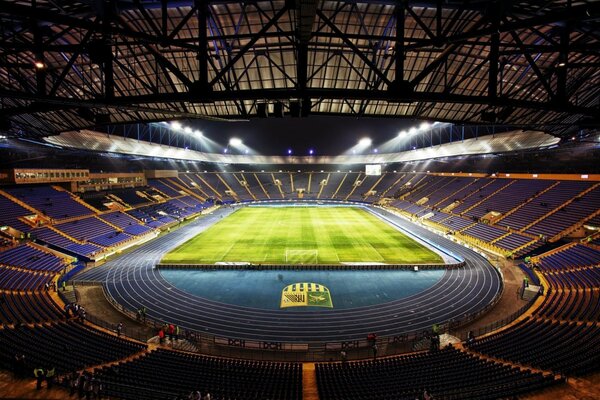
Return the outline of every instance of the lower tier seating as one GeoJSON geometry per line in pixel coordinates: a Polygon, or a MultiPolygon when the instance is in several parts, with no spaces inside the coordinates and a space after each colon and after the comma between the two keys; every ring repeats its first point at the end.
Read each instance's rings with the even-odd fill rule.
{"type": "Polygon", "coordinates": [[[593,324],[579,324],[575,322],[560,322],[527,318],[518,324],[503,332],[475,341],[470,348],[478,352],[490,355],[497,358],[510,360],[524,364],[567,374],[583,374],[600,369],[600,326],[593,324]]]}
{"type": "Polygon", "coordinates": [[[212,399],[256,400],[260,399],[279,400],[300,400],[302,396],[302,366],[297,363],[280,363],[222,359],[158,349],[144,356],[129,362],[96,370],[95,376],[100,378],[105,385],[107,395],[127,399],[156,399],[173,398],[179,394],[186,394],[198,390],[204,395],[210,393],[212,399]]]}
{"type": "Polygon", "coordinates": [[[539,389],[552,383],[554,378],[485,360],[452,348],[448,348],[440,351],[414,354],[371,361],[354,362],[344,365],[340,363],[317,364],[316,372],[320,400],[396,400],[421,398],[425,390],[435,399],[495,399],[515,396],[528,391],[539,389]]]}
{"type": "Polygon", "coordinates": [[[60,319],[63,315],[50,297],[40,292],[24,293],[12,293],[0,293],[0,323],[5,324],[30,323],[50,321],[60,319]]]}
{"type": "Polygon", "coordinates": [[[0,267],[0,289],[11,290],[40,290],[45,284],[51,280],[52,276],[44,273],[37,273],[26,271],[13,269],[1,266],[0,267]]]}
{"type": "Polygon", "coordinates": [[[41,366],[46,368],[54,366],[59,374],[77,370],[127,357],[142,350],[146,346],[115,337],[102,332],[94,331],[74,322],[60,322],[43,326],[0,329],[0,362],[5,368],[9,368],[15,354],[20,353],[25,354],[27,367],[32,371],[37,367],[41,366]]]}

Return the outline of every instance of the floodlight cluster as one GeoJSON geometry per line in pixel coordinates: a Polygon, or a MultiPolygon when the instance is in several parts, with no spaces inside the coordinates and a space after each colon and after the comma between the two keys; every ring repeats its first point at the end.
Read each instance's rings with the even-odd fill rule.
{"type": "Polygon", "coordinates": [[[202,137],[204,135],[203,134],[200,130],[194,129],[188,126],[183,126],[180,122],[176,121],[173,121],[169,123],[164,122],[170,127],[171,130],[179,132],[182,132],[189,135],[194,135],[198,137],[202,137]]]}
{"type": "Polygon", "coordinates": [[[399,132],[398,137],[401,138],[409,137],[415,135],[415,134],[424,132],[429,130],[435,125],[427,122],[424,122],[419,125],[419,127],[412,127],[406,130],[403,130],[399,132]]]}

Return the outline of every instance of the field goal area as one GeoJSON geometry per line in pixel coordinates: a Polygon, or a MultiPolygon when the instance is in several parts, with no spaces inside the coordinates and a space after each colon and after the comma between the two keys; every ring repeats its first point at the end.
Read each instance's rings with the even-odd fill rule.
{"type": "Polygon", "coordinates": [[[318,263],[318,250],[314,249],[308,250],[286,249],[285,254],[285,260],[286,264],[296,264],[309,265],[318,263]]]}

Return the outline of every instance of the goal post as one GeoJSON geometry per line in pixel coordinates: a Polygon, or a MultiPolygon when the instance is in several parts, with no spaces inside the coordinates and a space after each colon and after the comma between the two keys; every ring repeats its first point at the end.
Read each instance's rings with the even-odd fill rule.
{"type": "Polygon", "coordinates": [[[318,263],[318,249],[286,249],[285,254],[285,260],[286,264],[296,264],[313,265],[318,263]]]}

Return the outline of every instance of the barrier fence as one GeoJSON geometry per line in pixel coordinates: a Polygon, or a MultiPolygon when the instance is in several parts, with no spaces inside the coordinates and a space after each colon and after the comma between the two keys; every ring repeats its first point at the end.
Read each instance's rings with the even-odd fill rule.
{"type": "MultiPolygon", "coordinates": [[[[289,343],[248,340],[241,338],[222,337],[203,332],[181,329],[177,340],[165,340],[166,347],[172,347],[214,356],[271,361],[333,361],[340,360],[341,350],[345,351],[349,360],[374,358],[373,345],[377,345],[377,356],[390,356],[428,348],[431,331],[411,332],[395,336],[382,336],[372,340],[367,339],[330,342],[289,343]]],[[[153,338],[157,341],[157,331],[167,323],[147,317],[140,321],[146,328],[131,326],[124,318],[121,336],[148,343],[153,338]]],[[[490,310],[500,299],[500,295],[485,308],[476,313],[466,315],[459,320],[437,325],[440,333],[448,333],[463,341],[467,339],[467,332],[459,330],[461,327],[477,319],[490,310]]],[[[531,306],[537,297],[533,297],[528,303],[512,314],[502,319],[486,325],[472,332],[477,336],[491,332],[514,321],[531,306]]],[[[105,297],[117,310],[132,320],[138,320],[137,313],[128,309],[113,299],[102,286],[105,297]]],[[[105,329],[116,332],[118,323],[111,323],[88,313],[86,320],[105,329]]]]}

